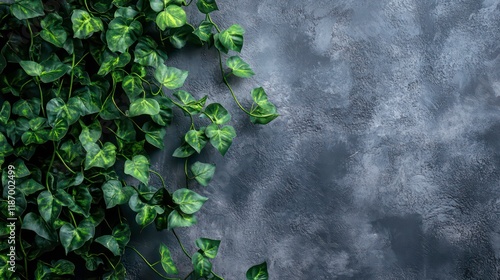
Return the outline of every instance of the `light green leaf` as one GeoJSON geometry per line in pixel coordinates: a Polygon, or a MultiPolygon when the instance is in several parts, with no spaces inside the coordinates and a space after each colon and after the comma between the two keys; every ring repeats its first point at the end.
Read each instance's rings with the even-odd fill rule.
{"type": "Polygon", "coordinates": [[[145,184],[148,184],[149,180],[149,169],[150,165],[149,161],[145,156],[141,155],[136,155],[138,156],[134,156],[132,160],[126,160],[124,169],[124,173],[132,176],[140,181],[145,184]]]}
{"type": "Polygon", "coordinates": [[[200,12],[207,14],[212,12],[218,10],[218,8],[215,0],[198,0],[196,4],[200,12]]]}
{"type": "Polygon", "coordinates": [[[20,99],[13,104],[12,108],[12,112],[13,114],[31,119],[35,118],[39,116],[40,108],[40,99],[38,98],[32,98],[28,99],[20,99]]]}
{"type": "Polygon", "coordinates": [[[159,207],[155,206],[151,206],[144,203],[140,201],[140,199],[137,193],[130,198],[129,203],[130,208],[134,211],[138,213],[137,214],[135,218],[136,223],[142,227],[143,228],[145,227],[154,221],[158,213],[159,207]]]}
{"type": "Polygon", "coordinates": [[[167,28],[172,28],[179,27],[183,26],[186,22],[187,17],[185,11],[180,7],[176,5],[169,5],[162,11],[157,15],[156,22],[159,28],[163,31],[167,28]]]}
{"type": "Polygon", "coordinates": [[[104,31],[104,27],[102,21],[99,17],[94,17],[86,11],[82,10],[74,10],[72,16],[71,15],[72,26],[74,34],[74,38],[86,39],[92,36],[94,32],[104,31]]]}
{"type": "Polygon", "coordinates": [[[207,257],[212,259],[216,257],[221,241],[219,240],[214,240],[206,238],[200,238],[196,240],[196,246],[202,250],[203,251],[203,255],[207,257]]]}
{"type": "Polygon", "coordinates": [[[130,198],[134,193],[134,188],[127,186],[123,187],[119,180],[111,180],[103,184],[102,188],[104,199],[106,204],[106,208],[108,209],[112,208],[117,205],[121,205],[127,203],[130,198]]]}
{"type": "Polygon", "coordinates": [[[181,211],[187,214],[193,214],[200,210],[203,204],[209,199],[200,195],[195,192],[185,188],[183,188],[175,191],[172,196],[173,201],[180,206],[181,211]]]}
{"type": "Polygon", "coordinates": [[[192,148],[196,150],[197,153],[200,153],[203,148],[204,148],[206,144],[208,139],[206,137],[204,133],[204,131],[190,130],[185,135],[184,139],[192,148]]]}
{"type": "Polygon", "coordinates": [[[62,17],[55,13],[51,13],[44,18],[41,22],[42,29],[40,32],[40,36],[46,41],[60,48],[62,48],[67,39],[67,35],[68,35],[62,25],[63,20],[62,17]]]}
{"type": "Polygon", "coordinates": [[[161,243],[159,248],[160,258],[161,264],[164,270],[167,274],[178,274],[178,270],[171,256],[170,250],[168,248],[165,244],[161,243]]]}
{"type": "Polygon", "coordinates": [[[198,114],[203,108],[205,104],[207,97],[208,96],[205,96],[197,101],[190,93],[182,90],[179,91],[175,91],[173,95],[182,102],[184,109],[185,109],[191,114],[198,114]]]}
{"type": "Polygon", "coordinates": [[[226,48],[240,53],[243,46],[243,42],[244,42],[243,36],[245,32],[243,28],[240,25],[236,24],[231,26],[227,29],[221,32],[219,38],[221,44],[226,48]]]}
{"type": "Polygon", "coordinates": [[[102,58],[102,62],[98,72],[97,74],[103,76],[107,75],[107,74],[116,69],[124,67],[129,63],[131,59],[131,55],[127,52],[125,52],[119,55],[113,52],[106,50],[103,54],[102,58]]]}
{"type": "Polygon", "coordinates": [[[194,34],[202,41],[205,42],[209,41],[210,37],[212,36],[213,24],[209,21],[204,20],[204,21],[201,22],[199,26],[193,33],[194,34]]]}
{"type": "Polygon", "coordinates": [[[159,113],[160,112],[160,108],[159,104],[155,99],[151,98],[139,98],[141,99],[137,99],[130,104],[129,113],[127,114],[131,117],[132,117],[145,114],[148,115],[155,115],[159,113]]]}
{"type": "Polygon", "coordinates": [[[37,198],[38,209],[42,218],[49,224],[53,224],[60,214],[62,209],[62,205],[60,204],[58,200],[54,199],[53,195],[47,190],[40,193],[37,198]]]}
{"type": "Polygon", "coordinates": [[[204,113],[208,116],[213,123],[221,125],[226,123],[230,121],[231,120],[231,116],[230,114],[221,104],[217,103],[213,103],[208,105],[205,109],[204,113]]]}
{"type": "Polygon", "coordinates": [[[53,241],[57,241],[57,236],[55,233],[45,221],[39,216],[33,212],[28,212],[30,213],[27,213],[23,220],[23,223],[21,228],[24,229],[33,231],[38,235],[48,240],[53,241]]]}
{"type": "Polygon", "coordinates": [[[116,146],[107,141],[102,149],[96,143],[88,144],[86,148],[87,152],[85,162],[85,171],[93,167],[108,168],[113,166],[115,162],[116,158],[116,146]]]}
{"type": "Polygon", "coordinates": [[[247,280],[268,280],[268,278],[267,263],[265,262],[251,267],[246,273],[246,276],[247,280]]]}
{"type": "Polygon", "coordinates": [[[176,209],[169,214],[168,219],[168,227],[167,229],[169,230],[180,227],[189,227],[197,223],[197,218],[193,215],[186,214],[182,213],[183,214],[179,213],[176,209]]]}
{"type": "Polygon", "coordinates": [[[66,253],[66,255],[70,252],[80,248],[89,240],[94,236],[95,230],[94,226],[91,222],[87,220],[83,220],[76,228],[71,224],[67,223],[61,227],[59,235],[60,237],[60,241],[64,248],[66,253]]]}
{"type": "Polygon", "coordinates": [[[229,58],[228,59],[226,63],[229,68],[232,69],[232,72],[235,76],[243,78],[247,78],[252,76],[255,75],[255,74],[248,64],[244,60],[237,56],[233,56],[229,58]]]}
{"type": "Polygon", "coordinates": [[[138,63],[144,66],[150,66],[156,68],[160,66],[165,64],[165,60],[168,58],[167,54],[163,51],[159,49],[157,44],[150,36],[144,36],[139,39],[139,41],[134,51],[134,58],[135,56],[134,62],[138,63]]]}
{"type": "Polygon", "coordinates": [[[42,2],[41,0],[15,0],[15,3],[10,6],[10,10],[13,16],[14,15],[17,19],[22,20],[23,20],[45,15],[42,2]]]}
{"type": "Polygon", "coordinates": [[[6,125],[9,120],[11,111],[11,106],[10,102],[6,101],[4,101],[0,110],[0,124],[6,125]]]}
{"type": "Polygon", "coordinates": [[[205,277],[211,275],[212,265],[208,258],[207,258],[200,253],[198,252],[197,252],[193,254],[192,258],[192,262],[194,271],[194,275],[198,277],[205,277]]]}
{"type": "Polygon", "coordinates": [[[206,129],[206,134],[210,139],[210,143],[224,156],[231,145],[233,140],[236,136],[236,132],[232,126],[225,126],[220,128],[215,124],[210,124],[206,129]]]}
{"type": "Polygon", "coordinates": [[[33,61],[20,61],[19,64],[28,75],[37,77],[40,76],[43,70],[43,66],[40,64],[33,61]]]}
{"type": "Polygon", "coordinates": [[[190,156],[196,152],[188,143],[184,142],[183,144],[174,151],[172,155],[173,157],[182,158],[186,158],[190,156]]]}
{"type": "Polygon", "coordinates": [[[202,163],[197,161],[191,166],[191,170],[194,176],[196,181],[203,186],[207,186],[213,177],[216,167],[214,164],[210,164],[202,163]]]}
{"type": "Polygon", "coordinates": [[[157,81],[169,89],[176,89],[182,87],[188,75],[188,71],[184,71],[173,67],[168,67],[164,65],[159,65],[155,71],[154,76],[157,81]]]}
{"type": "Polygon", "coordinates": [[[106,38],[108,45],[109,49],[114,52],[118,52],[122,53],[126,52],[129,47],[135,42],[142,33],[142,26],[140,22],[135,20],[129,20],[123,17],[119,17],[114,19],[109,23],[107,32],[106,33],[106,38]]]}

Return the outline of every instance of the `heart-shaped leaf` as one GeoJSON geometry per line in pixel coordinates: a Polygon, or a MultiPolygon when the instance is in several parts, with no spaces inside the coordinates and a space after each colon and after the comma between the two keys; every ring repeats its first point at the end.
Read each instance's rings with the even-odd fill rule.
{"type": "Polygon", "coordinates": [[[20,65],[27,74],[31,76],[39,77],[42,73],[44,67],[40,64],[33,61],[20,61],[19,63],[20,65]]]}
{"type": "Polygon", "coordinates": [[[188,71],[184,71],[173,67],[168,67],[164,65],[159,65],[155,71],[154,75],[156,80],[164,86],[170,89],[176,89],[182,87],[188,75],[188,71]]]}
{"type": "Polygon", "coordinates": [[[104,31],[104,27],[101,19],[97,17],[94,17],[86,11],[77,9],[73,11],[71,18],[73,31],[74,33],[74,38],[86,39],[93,35],[93,32],[104,31]]]}
{"type": "Polygon", "coordinates": [[[164,141],[163,141],[166,134],[166,132],[165,128],[158,126],[151,122],[147,122],[143,125],[142,130],[146,133],[145,137],[146,141],[152,145],[160,149],[164,149],[164,141]]]}
{"type": "Polygon", "coordinates": [[[213,123],[221,125],[226,123],[230,121],[231,120],[231,116],[230,114],[221,104],[217,103],[212,103],[207,106],[204,111],[204,114],[210,118],[210,119],[213,123]]]}
{"type": "Polygon", "coordinates": [[[35,232],[38,235],[48,240],[53,241],[57,241],[57,236],[56,234],[48,224],[39,216],[33,212],[28,212],[25,216],[23,220],[22,229],[30,230],[35,232]]]}
{"type": "Polygon", "coordinates": [[[40,111],[40,107],[41,103],[39,98],[31,98],[29,99],[20,99],[13,104],[12,108],[12,112],[13,114],[31,119],[38,117],[38,115],[40,111]]]}
{"type": "Polygon", "coordinates": [[[117,205],[121,205],[127,203],[130,198],[134,193],[134,188],[127,186],[123,187],[120,181],[116,180],[110,180],[103,184],[102,188],[103,194],[107,209],[111,208],[117,205]]]}
{"type": "Polygon", "coordinates": [[[185,188],[183,188],[175,191],[172,196],[173,201],[178,204],[183,213],[189,214],[193,214],[200,210],[203,204],[209,199],[200,195],[195,192],[185,188]]]}
{"type": "Polygon", "coordinates": [[[59,60],[56,56],[52,56],[51,59],[49,59],[40,63],[43,67],[43,70],[40,75],[40,78],[43,83],[49,83],[53,82],[57,80],[63,76],[71,70],[71,67],[59,61],[59,60]]]}
{"type": "Polygon", "coordinates": [[[159,248],[160,258],[161,264],[164,270],[167,274],[178,274],[178,270],[173,261],[170,251],[166,245],[162,243],[161,243],[159,248]]]}
{"type": "Polygon", "coordinates": [[[198,0],[196,4],[200,12],[207,14],[212,12],[218,10],[218,8],[215,0],[198,0]]]}
{"type": "Polygon", "coordinates": [[[218,252],[218,249],[220,245],[221,241],[219,240],[214,240],[206,238],[200,238],[196,240],[196,246],[202,250],[204,256],[210,258],[215,258],[218,252]]]}
{"type": "Polygon", "coordinates": [[[246,276],[247,280],[268,280],[268,278],[267,263],[265,262],[251,267],[246,273],[246,276]]]}
{"type": "Polygon", "coordinates": [[[176,210],[173,210],[169,215],[167,219],[168,221],[168,227],[167,229],[169,230],[180,227],[189,227],[197,223],[197,218],[193,215],[188,214],[180,213],[176,210]]]}
{"type": "Polygon", "coordinates": [[[205,133],[210,139],[210,143],[224,156],[231,145],[233,140],[236,136],[236,132],[232,126],[225,126],[220,128],[215,124],[210,124],[206,129],[205,133]]]}
{"type": "Polygon", "coordinates": [[[56,13],[51,13],[44,18],[41,22],[42,29],[40,32],[40,36],[46,41],[60,48],[62,48],[67,39],[68,34],[65,30],[62,25],[63,19],[61,16],[56,13]]]}
{"type": "Polygon", "coordinates": [[[132,176],[140,181],[145,184],[148,184],[149,180],[149,169],[150,165],[149,161],[145,156],[141,155],[136,155],[138,156],[134,156],[132,160],[126,160],[124,169],[124,173],[132,176]]]}
{"type": "Polygon", "coordinates": [[[135,20],[131,20],[121,17],[117,17],[110,22],[106,34],[106,38],[108,45],[109,49],[114,52],[118,52],[122,53],[126,52],[129,47],[135,42],[142,33],[142,26],[140,22],[135,20]]]}
{"type": "Polygon", "coordinates": [[[150,66],[156,68],[164,64],[168,57],[166,53],[158,48],[157,44],[150,36],[144,36],[140,38],[138,43],[135,48],[134,53],[134,58],[135,56],[134,62],[138,63],[144,66],[150,66]]]}
{"type": "Polygon", "coordinates": [[[10,102],[6,101],[4,101],[1,108],[0,109],[0,124],[6,125],[9,120],[11,111],[11,106],[10,102]]]}
{"type": "Polygon", "coordinates": [[[240,25],[236,24],[231,26],[227,29],[220,33],[219,39],[221,44],[226,48],[240,53],[243,46],[243,42],[244,42],[243,36],[245,32],[243,28],[240,25]]]}
{"type": "Polygon", "coordinates": [[[201,151],[205,146],[208,140],[206,136],[205,135],[204,131],[190,130],[185,135],[184,139],[192,148],[196,150],[196,152],[200,153],[201,151]]]}
{"type": "Polygon", "coordinates": [[[75,97],[70,98],[66,104],[61,98],[57,97],[50,100],[47,104],[46,110],[48,118],[48,122],[53,128],[57,120],[64,120],[70,125],[74,123],[78,120],[81,115],[84,105],[82,104],[81,100],[75,97]]]}
{"type": "Polygon", "coordinates": [[[274,104],[269,101],[267,95],[262,87],[260,87],[252,90],[251,94],[252,98],[256,104],[250,112],[253,115],[250,118],[251,122],[257,124],[266,124],[270,122],[278,117],[277,110],[274,104]]]}
{"type": "Polygon", "coordinates": [[[131,117],[132,117],[145,114],[146,115],[155,115],[159,113],[160,112],[160,108],[159,104],[155,99],[151,98],[139,98],[141,99],[137,99],[130,104],[129,113],[127,114],[131,117]]]}
{"type": "Polygon", "coordinates": [[[53,224],[60,214],[62,209],[62,205],[53,196],[49,191],[43,191],[37,196],[38,209],[42,218],[49,224],[53,224]]]}
{"type": "Polygon", "coordinates": [[[198,252],[197,252],[193,254],[192,258],[192,262],[194,271],[194,275],[198,277],[205,277],[211,275],[212,265],[208,258],[207,258],[200,253],[198,252]]]}
{"type": "Polygon", "coordinates": [[[108,74],[116,69],[121,68],[125,66],[129,63],[131,59],[131,55],[127,52],[118,55],[118,54],[106,50],[103,54],[102,57],[102,62],[97,74],[100,75],[104,76],[108,74]]]}
{"type": "Polygon", "coordinates": [[[86,149],[87,151],[85,162],[85,171],[93,167],[108,168],[114,165],[116,158],[116,146],[109,142],[106,142],[101,150],[98,144],[92,143],[87,145],[86,149]]]}
{"type": "Polygon", "coordinates": [[[41,0],[16,0],[10,7],[11,12],[17,19],[22,20],[33,18],[45,15],[42,2],[41,0]]]}
{"type": "Polygon", "coordinates": [[[201,185],[206,187],[213,177],[216,167],[214,164],[209,164],[203,163],[196,161],[191,167],[191,171],[195,177],[194,177],[197,182],[201,185]]]}
{"type": "Polygon", "coordinates": [[[209,40],[212,35],[213,25],[210,21],[205,20],[201,22],[199,26],[193,33],[194,34],[202,41],[205,42],[209,41],[209,40]]]}
{"type": "Polygon", "coordinates": [[[250,76],[256,75],[255,74],[248,64],[244,60],[237,56],[233,56],[229,58],[228,59],[226,63],[229,68],[232,69],[232,74],[233,74],[238,77],[245,78],[252,77],[250,76]]]}
{"type": "Polygon", "coordinates": [[[156,22],[159,28],[163,31],[167,28],[172,28],[179,27],[183,26],[186,22],[187,17],[185,11],[180,7],[176,5],[169,5],[162,11],[157,15],[156,22]]]}
{"type": "Polygon", "coordinates": [[[91,222],[87,220],[83,220],[77,227],[69,223],[62,226],[59,233],[60,241],[64,248],[66,253],[66,255],[70,252],[80,248],[89,240],[94,236],[95,230],[94,226],[91,222]]]}

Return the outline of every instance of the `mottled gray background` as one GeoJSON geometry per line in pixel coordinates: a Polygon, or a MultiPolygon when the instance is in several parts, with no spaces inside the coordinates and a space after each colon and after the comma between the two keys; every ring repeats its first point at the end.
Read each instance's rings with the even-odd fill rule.
{"type": "MultiPolygon", "coordinates": [[[[199,225],[178,231],[192,254],[194,240],[200,236],[223,239],[219,256],[214,262],[214,269],[227,279],[243,279],[247,267],[268,260],[271,279],[500,279],[500,18],[500,0],[355,0],[277,1],[219,0],[220,11],[213,15],[223,28],[235,23],[241,23],[247,31],[242,55],[258,74],[250,80],[231,80],[244,105],[249,105],[249,93],[252,87],[264,86],[282,116],[268,126],[251,125],[245,115],[238,111],[221,81],[215,51],[194,49],[182,54],[172,54],[168,64],[189,70],[190,76],[185,88],[199,98],[208,93],[212,102],[218,101],[231,110],[238,137],[224,159],[210,147],[199,159],[217,164],[216,176],[209,187],[196,189],[210,198],[199,215],[199,225]]],[[[185,274],[189,272],[189,260],[182,255],[169,232],[156,233],[152,227],[134,242],[151,260],[157,258],[157,242],[162,241],[168,244],[185,274]]],[[[164,173],[172,190],[183,185],[182,161],[170,158],[171,153],[181,141],[167,143],[165,151],[153,156],[156,169],[164,173]]],[[[130,279],[157,279],[135,254],[125,258],[130,279]]],[[[188,129],[187,123],[169,129],[169,135],[179,135],[188,129]]]]}

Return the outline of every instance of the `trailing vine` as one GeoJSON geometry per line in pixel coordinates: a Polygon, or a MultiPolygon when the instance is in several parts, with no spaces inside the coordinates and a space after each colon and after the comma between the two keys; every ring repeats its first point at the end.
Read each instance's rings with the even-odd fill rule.
{"type": "MultiPolygon", "coordinates": [[[[2,175],[2,195],[0,227],[0,279],[57,279],[74,278],[126,279],[126,267],[121,263],[125,252],[138,255],[154,273],[163,279],[223,279],[213,268],[211,260],[217,256],[220,240],[201,237],[194,241],[198,249],[194,254],[187,251],[176,232],[176,228],[194,226],[197,222],[196,214],[208,199],[196,192],[193,184],[207,187],[215,173],[216,165],[189,160],[210,144],[224,156],[237,135],[231,124],[231,114],[219,103],[207,103],[207,97],[181,90],[189,72],[168,65],[168,54],[189,44],[213,48],[218,58],[221,78],[238,107],[256,124],[267,124],[278,116],[276,108],[269,100],[262,87],[251,90],[252,105],[247,108],[231,87],[227,76],[246,78],[254,75],[250,65],[237,55],[243,48],[244,30],[238,23],[222,29],[209,15],[219,9],[215,0],[28,0],[0,0],[0,164],[2,175]],[[156,149],[163,149],[167,128],[173,121],[173,112],[177,109],[190,119],[190,128],[184,135],[182,145],[174,151],[173,156],[184,159],[185,187],[167,186],[161,174],[151,168],[149,154],[156,149]],[[121,211],[124,206],[136,213],[135,222],[141,229],[154,225],[158,231],[169,230],[185,255],[185,260],[173,260],[169,250],[176,244],[159,243],[157,260],[149,260],[138,250],[128,244],[131,237],[131,226],[121,211]],[[198,9],[206,18],[197,25],[189,24],[186,9],[198,9]],[[182,261],[192,262],[192,271],[179,271],[176,264],[182,261]],[[160,185],[153,185],[152,176],[159,178],[160,185]]],[[[245,278],[255,280],[268,279],[266,262],[249,268],[245,278]]]]}

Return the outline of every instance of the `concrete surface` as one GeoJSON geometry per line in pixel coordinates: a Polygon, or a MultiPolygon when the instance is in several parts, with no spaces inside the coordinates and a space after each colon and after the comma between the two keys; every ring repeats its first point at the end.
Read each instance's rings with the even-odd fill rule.
{"type": "MultiPolygon", "coordinates": [[[[193,228],[178,231],[190,252],[194,252],[194,240],[199,237],[222,238],[220,254],[214,262],[214,269],[227,279],[243,279],[247,267],[268,260],[270,279],[500,279],[500,0],[358,0],[274,1],[220,0],[220,11],[213,16],[223,28],[238,22],[247,30],[242,56],[258,74],[248,81],[231,80],[244,105],[249,105],[249,93],[252,87],[264,86],[283,116],[267,126],[254,126],[237,109],[220,81],[215,51],[193,49],[183,54],[172,54],[168,64],[191,71],[185,89],[200,97],[208,93],[212,102],[218,101],[231,110],[238,137],[224,159],[211,148],[198,159],[218,164],[215,178],[208,188],[195,187],[210,199],[199,214],[199,224],[193,228]]],[[[189,261],[182,255],[170,233],[147,229],[139,239],[132,241],[152,260],[156,258],[157,242],[165,242],[171,247],[184,277],[189,271],[189,261]]],[[[184,184],[181,162],[169,156],[180,141],[167,144],[166,151],[154,155],[155,168],[164,173],[172,190],[184,184]]],[[[125,257],[130,279],[159,279],[133,254],[125,257]]],[[[170,135],[179,135],[188,128],[184,123],[169,129],[170,135]]]]}

